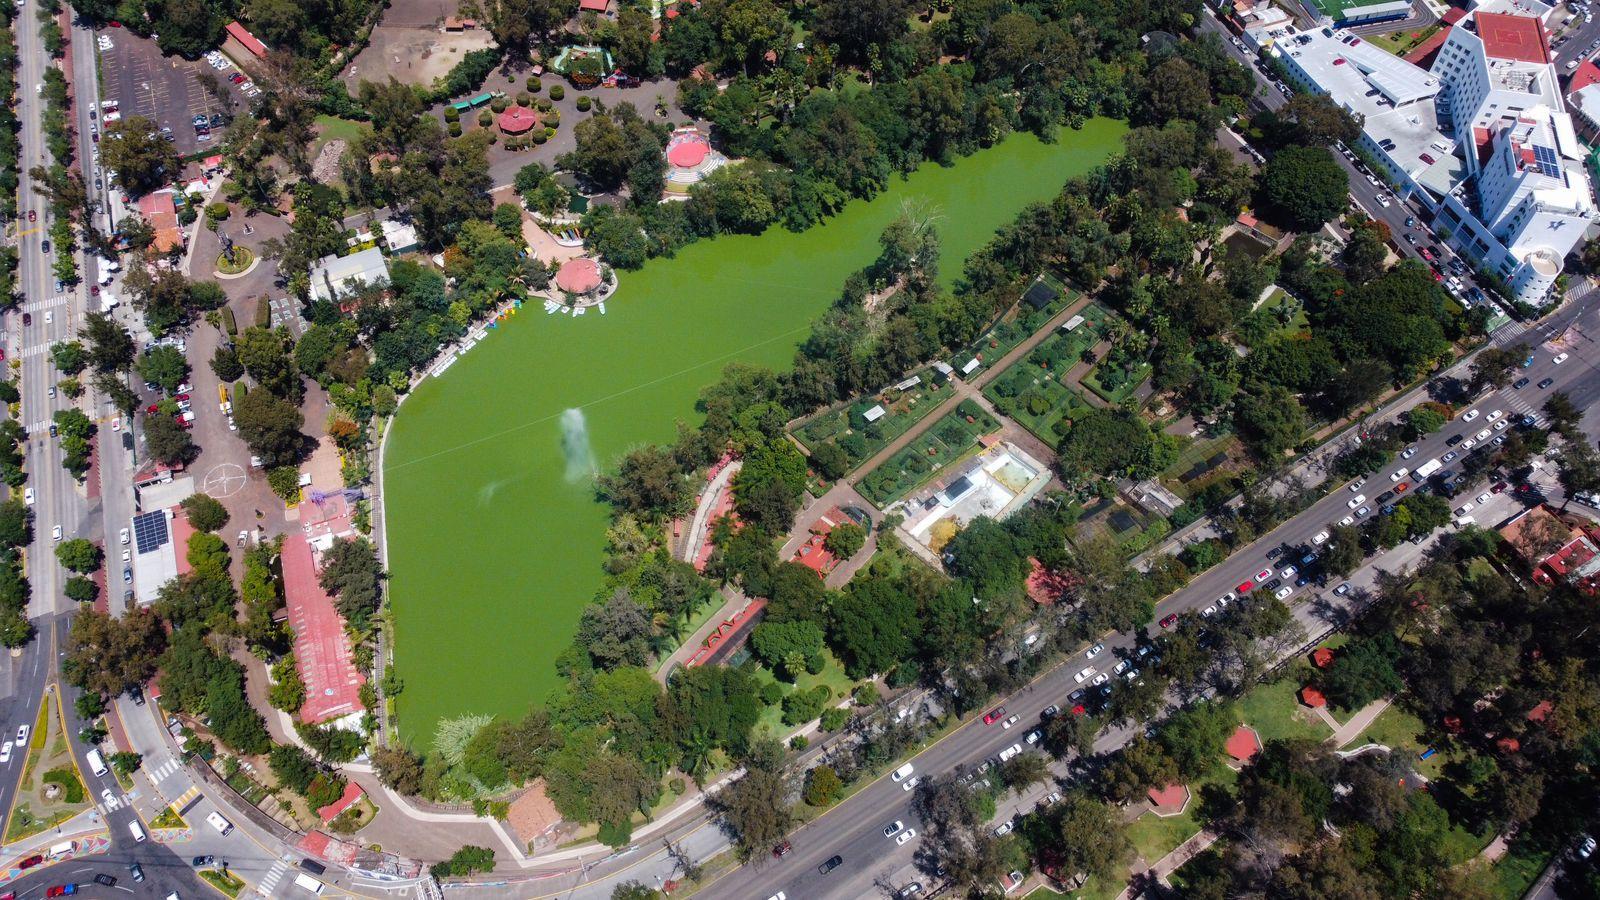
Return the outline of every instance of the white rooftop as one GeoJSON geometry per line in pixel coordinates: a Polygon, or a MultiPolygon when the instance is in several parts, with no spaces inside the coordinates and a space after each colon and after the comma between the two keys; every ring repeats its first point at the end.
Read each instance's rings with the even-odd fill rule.
{"type": "Polygon", "coordinates": [[[357,289],[358,284],[374,284],[380,281],[387,281],[389,273],[386,260],[379,248],[373,247],[344,257],[332,256],[324,257],[312,267],[310,289],[314,300],[336,300],[341,296],[357,289]]]}

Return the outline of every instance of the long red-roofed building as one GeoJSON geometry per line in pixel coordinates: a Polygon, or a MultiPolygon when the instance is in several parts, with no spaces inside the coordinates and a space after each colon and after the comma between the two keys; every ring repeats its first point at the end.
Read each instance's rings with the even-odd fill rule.
{"type": "Polygon", "coordinates": [[[294,652],[300,675],[306,686],[306,700],[300,711],[300,719],[316,724],[362,712],[359,691],[365,679],[353,663],[353,648],[332,597],[320,586],[316,561],[307,538],[301,534],[291,533],[285,536],[282,555],[285,595],[290,624],[294,632],[294,652]]]}

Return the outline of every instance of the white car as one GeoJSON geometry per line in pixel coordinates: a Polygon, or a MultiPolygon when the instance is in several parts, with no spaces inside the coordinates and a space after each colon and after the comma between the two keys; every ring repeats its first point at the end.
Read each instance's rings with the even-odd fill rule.
{"type": "Polygon", "coordinates": [[[14,745],[12,741],[7,741],[0,745],[0,763],[7,763],[10,761],[14,745]]]}
{"type": "Polygon", "coordinates": [[[1347,502],[1347,508],[1354,510],[1366,501],[1365,495],[1358,493],[1354,498],[1347,502]]]}
{"type": "Polygon", "coordinates": [[[1261,582],[1271,578],[1272,574],[1270,568],[1265,568],[1254,574],[1254,581],[1261,582]]]}
{"type": "Polygon", "coordinates": [[[1458,446],[1459,450],[1463,452],[1469,450],[1477,444],[1476,440],[1469,438],[1462,441],[1458,446]]]}
{"type": "Polygon", "coordinates": [[[1100,673],[1093,680],[1092,684],[1096,686],[1102,685],[1109,681],[1110,676],[1106,673],[1100,673]]]}
{"type": "Polygon", "coordinates": [[[1342,527],[1348,527],[1354,524],[1354,517],[1348,515],[1339,520],[1338,525],[1342,527]]]}
{"type": "Polygon", "coordinates": [[[31,506],[35,504],[35,498],[34,491],[30,486],[24,490],[24,501],[26,505],[31,506]]]}
{"type": "Polygon", "coordinates": [[[26,746],[30,732],[29,726],[25,724],[18,726],[15,737],[15,743],[20,747],[26,746]]]}
{"type": "Polygon", "coordinates": [[[1202,610],[1201,615],[1204,617],[1209,617],[1216,612],[1216,606],[1208,606],[1202,610]]]}
{"type": "Polygon", "coordinates": [[[1114,668],[1114,674],[1121,675],[1130,668],[1131,664],[1128,660],[1121,660],[1114,668]]]}
{"type": "Polygon", "coordinates": [[[1028,745],[1036,745],[1042,738],[1042,729],[1038,728],[1034,728],[1025,735],[1025,740],[1028,745]]]}
{"type": "Polygon", "coordinates": [[[1485,492],[1475,497],[1475,502],[1480,505],[1481,505],[1487,502],[1491,499],[1491,492],[1485,492]]]}
{"type": "Polygon", "coordinates": [[[1408,460],[1415,456],[1417,449],[1415,446],[1411,446],[1404,449],[1400,454],[1402,458],[1408,460]]]}
{"type": "Polygon", "coordinates": [[[1502,411],[1497,409],[1490,412],[1485,416],[1485,422],[1493,422],[1500,418],[1503,414],[1502,411]]]}
{"type": "Polygon", "coordinates": [[[1391,482],[1398,482],[1410,473],[1408,468],[1403,467],[1391,474],[1390,478],[1391,482]]]}
{"type": "Polygon", "coordinates": [[[1097,643],[1088,650],[1085,655],[1087,659],[1091,659],[1095,657],[1105,649],[1105,645],[1102,643],[1097,643]]]}
{"type": "Polygon", "coordinates": [[[1095,667],[1086,667],[1081,670],[1074,676],[1076,683],[1082,683],[1095,674],[1095,667]]]}
{"type": "Polygon", "coordinates": [[[996,827],[993,832],[998,837],[1002,837],[1008,834],[1013,830],[1014,826],[1011,821],[1007,821],[996,827]]]}
{"type": "Polygon", "coordinates": [[[896,838],[896,844],[902,846],[909,841],[915,838],[917,833],[916,833],[915,829],[907,829],[896,838]]]}
{"type": "Polygon", "coordinates": [[[1496,423],[1493,430],[1499,432],[1507,428],[1509,424],[1505,419],[1496,423]]]}
{"type": "Polygon", "coordinates": [[[1017,724],[1020,720],[1020,716],[1016,714],[1013,714],[1006,719],[1002,724],[1003,730],[1007,730],[1011,727],[1017,724]]]}
{"type": "Polygon", "coordinates": [[[53,311],[47,309],[44,314],[44,320],[46,324],[53,323],[53,311]]]}
{"type": "Polygon", "coordinates": [[[1283,600],[1292,594],[1294,589],[1292,585],[1288,585],[1278,589],[1275,593],[1276,600],[1283,600]]]}
{"type": "Polygon", "coordinates": [[[1553,363],[1558,365],[1565,362],[1569,357],[1569,353],[1563,352],[1553,358],[1553,363]]]}
{"type": "Polygon", "coordinates": [[[1312,537],[1312,541],[1314,545],[1320,545],[1324,543],[1329,539],[1330,535],[1328,531],[1324,530],[1319,532],[1312,537]]]}
{"type": "Polygon", "coordinates": [[[53,541],[61,541],[63,538],[63,531],[61,526],[58,525],[53,527],[52,532],[53,541]]]}
{"type": "Polygon", "coordinates": [[[1292,579],[1298,572],[1297,566],[1289,565],[1278,571],[1279,577],[1285,579],[1292,579]]]}
{"type": "Polygon", "coordinates": [[[1355,493],[1364,485],[1366,479],[1359,479],[1350,483],[1347,488],[1350,492],[1355,493]]]}
{"type": "Polygon", "coordinates": [[[1000,752],[998,757],[1000,762],[1004,763],[1017,756],[1022,752],[1022,748],[1021,744],[1014,744],[1009,747],[1004,749],[1000,752]]]}
{"type": "Polygon", "coordinates": [[[1465,516],[1472,512],[1475,507],[1473,503],[1468,502],[1455,510],[1455,514],[1458,516],[1465,516]]]}
{"type": "Polygon", "coordinates": [[[130,531],[126,528],[122,528],[119,533],[119,540],[122,545],[128,545],[130,542],[130,531]]]}
{"type": "Polygon", "coordinates": [[[111,421],[111,430],[114,432],[119,432],[121,425],[120,417],[114,417],[111,421]]]}
{"type": "Polygon", "coordinates": [[[1473,437],[1476,441],[1481,442],[1487,439],[1492,433],[1492,429],[1488,428],[1484,428],[1473,437]]]}
{"type": "Polygon", "coordinates": [[[896,820],[884,828],[884,833],[886,837],[893,837],[903,829],[903,820],[896,820]]]}
{"type": "Polygon", "coordinates": [[[1369,507],[1363,506],[1356,510],[1356,516],[1360,518],[1364,518],[1369,515],[1371,511],[1369,507]]]}
{"type": "Polygon", "coordinates": [[[908,792],[912,791],[920,782],[920,776],[916,776],[904,782],[902,786],[903,791],[908,792]]]}
{"type": "Polygon", "coordinates": [[[121,553],[121,557],[122,561],[127,562],[131,561],[131,550],[127,549],[123,549],[121,553]]]}
{"type": "Polygon", "coordinates": [[[1480,414],[1479,410],[1474,409],[1468,411],[1461,417],[1461,421],[1468,422],[1475,420],[1480,414]]]}
{"type": "Polygon", "coordinates": [[[109,805],[113,802],[114,795],[110,788],[104,788],[101,793],[100,796],[103,802],[109,805]]]}

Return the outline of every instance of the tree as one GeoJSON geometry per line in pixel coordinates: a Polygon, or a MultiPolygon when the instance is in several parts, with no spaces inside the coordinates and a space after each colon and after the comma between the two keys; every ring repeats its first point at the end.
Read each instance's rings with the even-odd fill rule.
{"type": "Polygon", "coordinates": [[[1338,142],[1353,143],[1361,135],[1362,117],[1349,112],[1325,94],[1296,92],[1277,112],[1278,119],[1292,127],[1291,142],[1314,147],[1329,147],[1338,142]]]}
{"type": "Polygon", "coordinates": [[[832,767],[824,765],[813,768],[807,772],[806,782],[803,798],[808,805],[819,808],[832,805],[845,786],[832,767]]]}
{"type": "Polygon", "coordinates": [[[449,859],[431,866],[429,872],[437,878],[472,875],[477,872],[486,872],[493,869],[495,853],[492,849],[471,845],[467,845],[457,850],[449,859]]]}
{"type": "Polygon", "coordinates": [[[100,568],[103,558],[103,552],[99,546],[83,538],[74,538],[58,544],[55,549],[56,558],[67,570],[79,573],[88,573],[100,568]]]}
{"type": "Polygon", "coordinates": [[[1019,754],[1001,765],[999,773],[1002,782],[1015,793],[1020,794],[1033,785],[1046,781],[1052,776],[1046,757],[1042,754],[1029,752],[1019,754]]]}
{"type": "Polygon", "coordinates": [[[829,481],[836,480],[849,471],[849,457],[836,443],[828,442],[818,445],[809,458],[811,465],[821,477],[829,481]]]}
{"type": "Polygon", "coordinates": [[[852,523],[842,523],[830,530],[824,540],[825,547],[836,558],[842,561],[849,560],[865,545],[866,533],[862,526],[852,523]]]}
{"type": "Polygon", "coordinates": [[[381,601],[381,581],[384,575],[374,547],[363,538],[337,538],[324,554],[319,581],[324,590],[335,597],[336,606],[351,628],[360,631],[366,630],[381,601]]]}
{"type": "Polygon", "coordinates": [[[823,631],[815,624],[808,621],[794,621],[778,622],[766,621],[757,626],[751,636],[751,647],[759,659],[775,671],[781,672],[792,681],[804,673],[807,660],[821,652],[823,644],[823,631]]]}
{"type": "Polygon", "coordinates": [[[188,464],[198,455],[198,450],[189,433],[174,416],[158,413],[144,417],[143,425],[148,451],[153,458],[167,465],[188,464]]]}
{"type": "Polygon", "coordinates": [[[223,528],[228,522],[229,514],[221,502],[207,494],[197,493],[183,500],[181,505],[186,512],[191,525],[202,532],[213,533],[223,528]]]}
{"type": "Polygon", "coordinates": [[[1358,709],[1377,699],[1399,692],[1404,686],[1395,667],[1395,661],[1403,657],[1402,649],[1392,633],[1384,632],[1379,634],[1348,643],[1337,652],[1333,662],[1322,674],[1322,686],[1329,699],[1348,709],[1358,709]]]}
{"type": "Polygon", "coordinates": [[[178,386],[188,380],[190,368],[183,354],[175,347],[163,345],[148,349],[139,358],[137,367],[138,375],[147,382],[155,383],[169,393],[176,392],[178,386]]]}
{"type": "Polygon", "coordinates": [[[782,774],[782,750],[773,753],[752,754],[772,756],[776,759],[748,760],[745,775],[714,796],[711,801],[735,836],[737,854],[744,860],[769,852],[784,836],[792,825],[793,817],[788,801],[789,792],[782,774]]]}
{"type": "MultiPolygon", "coordinates": [[[[557,159],[559,167],[579,174],[597,189],[614,192],[632,179],[637,166],[653,167],[658,175],[664,170],[663,141],[639,115],[630,103],[622,103],[613,109],[597,113],[574,126],[575,149],[557,159]]],[[[657,199],[634,197],[638,201],[657,199]]]]}
{"type": "Polygon", "coordinates": [[[1575,406],[1566,392],[1558,391],[1550,395],[1542,407],[1545,414],[1550,420],[1552,430],[1565,435],[1571,435],[1583,418],[1583,413],[1575,406]]]}
{"type": "Polygon", "coordinates": [[[1283,387],[1255,384],[1249,390],[1242,392],[1235,405],[1234,422],[1240,433],[1259,454],[1268,459],[1276,459],[1298,444],[1307,427],[1307,420],[1303,408],[1293,394],[1283,387]]]}
{"type": "Polygon", "coordinates": [[[64,341],[52,345],[50,350],[52,362],[56,369],[69,376],[74,376],[82,372],[88,366],[88,359],[83,344],[78,341],[64,341]]]}
{"type": "Polygon", "coordinates": [[[135,344],[131,334],[105,313],[89,313],[85,318],[85,325],[79,334],[89,342],[89,361],[98,373],[107,374],[125,371],[132,365],[135,357],[135,344]]]}
{"type": "Polygon", "coordinates": [[[1590,493],[1600,489],[1600,453],[1580,436],[1580,440],[1570,440],[1563,444],[1555,454],[1558,470],[1558,478],[1569,501],[1572,496],[1579,493],[1590,493]]]}
{"type": "Polygon", "coordinates": [[[1267,205],[1277,212],[1285,225],[1297,231],[1313,231],[1340,215],[1348,204],[1348,176],[1326,149],[1315,147],[1293,147],[1279,151],[1268,163],[1262,178],[1263,198],[1267,205]]]}
{"type": "Polygon", "coordinates": [[[134,197],[140,196],[173,180],[179,172],[179,163],[174,144],[164,139],[154,122],[142,116],[131,115],[106,126],[99,144],[103,166],[117,172],[118,182],[134,197]]]}
{"type": "Polygon", "coordinates": [[[236,353],[229,345],[219,345],[216,349],[210,362],[210,367],[219,380],[225,383],[235,382],[244,376],[245,370],[236,353]]]}
{"type": "Polygon", "coordinates": [[[297,465],[302,457],[307,439],[300,431],[303,419],[298,407],[263,390],[254,390],[234,399],[234,417],[240,434],[255,455],[260,457],[268,468],[297,465]]]}
{"type": "Polygon", "coordinates": [[[905,0],[868,0],[856,4],[846,0],[825,0],[817,6],[812,28],[815,38],[839,47],[839,59],[859,63],[867,63],[870,50],[885,48],[902,36],[908,29],[908,9],[905,0]]]}
{"type": "Polygon", "coordinates": [[[166,646],[166,633],[160,620],[148,609],[132,610],[115,619],[91,608],[84,608],[73,617],[62,664],[63,674],[71,683],[85,690],[113,697],[137,688],[153,677],[166,646]]]}
{"type": "Polygon", "coordinates": [[[620,591],[604,603],[586,607],[580,617],[575,643],[586,650],[596,666],[605,669],[626,665],[642,665],[648,660],[652,630],[650,620],[644,609],[627,596],[625,592],[620,591]]]}
{"type": "Polygon", "coordinates": [[[1347,576],[1362,564],[1367,553],[1362,549],[1360,532],[1357,527],[1335,525],[1329,529],[1330,537],[1323,547],[1321,563],[1330,572],[1341,577],[1347,576]]]}
{"type": "Polygon", "coordinates": [[[689,496],[685,474],[669,450],[651,445],[632,451],[624,457],[615,476],[600,476],[599,489],[606,499],[623,511],[653,518],[679,511],[689,496]]]}
{"type": "Polygon", "coordinates": [[[421,790],[424,775],[421,760],[413,753],[402,747],[378,746],[372,751],[372,758],[377,775],[384,784],[402,794],[414,795],[421,790]]]}
{"type": "Polygon", "coordinates": [[[1133,854],[1133,847],[1126,834],[1126,824],[1121,816],[1105,803],[1092,798],[1080,791],[1073,791],[1045,814],[1053,827],[1047,839],[1050,847],[1060,860],[1059,871],[1069,875],[1081,873],[1109,881],[1124,871],[1123,867],[1133,854]]]}

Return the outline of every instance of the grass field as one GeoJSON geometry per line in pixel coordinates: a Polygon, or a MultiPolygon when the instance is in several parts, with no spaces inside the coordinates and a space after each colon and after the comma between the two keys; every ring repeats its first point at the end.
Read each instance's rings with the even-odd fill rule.
{"type": "Polygon", "coordinates": [[[1325,724],[1309,715],[1299,704],[1295,694],[1299,686],[1293,678],[1286,678],[1275,683],[1258,685],[1239,699],[1237,707],[1242,722],[1254,727],[1263,742],[1278,739],[1304,738],[1321,741],[1331,736],[1331,732],[1325,724]]]}
{"type": "Polygon", "coordinates": [[[672,440],[676,421],[699,421],[693,405],[700,390],[732,361],[784,367],[816,317],[835,300],[845,277],[877,256],[877,237],[908,199],[922,198],[941,214],[942,271],[952,283],[965,259],[1028,203],[1053,197],[1065,180],[1098,164],[1120,147],[1123,123],[1097,120],[1049,145],[1022,133],[949,167],[927,165],[870,202],[853,203],[827,223],[800,234],[774,229],[762,236],[729,236],[696,244],[634,272],[623,272],[607,316],[547,317],[525,309],[439,378],[429,378],[407,399],[391,429],[384,457],[388,548],[398,669],[407,683],[396,704],[402,738],[414,744],[428,741],[439,718],[470,712],[517,715],[545,698],[559,680],[552,661],[567,646],[581,610],[599,588],[607,510],[597,499],[579,450],[572,480],[563,446],[587,447],[602,472],[635,446],[672,440]]]}

